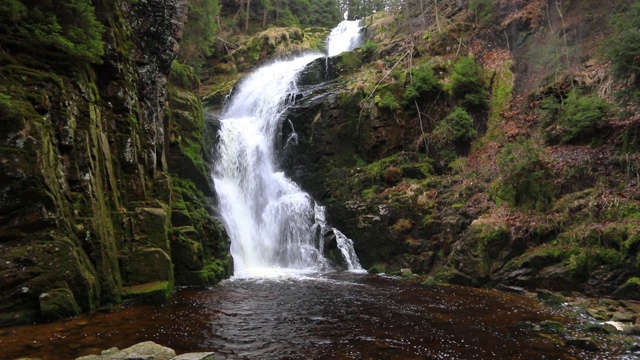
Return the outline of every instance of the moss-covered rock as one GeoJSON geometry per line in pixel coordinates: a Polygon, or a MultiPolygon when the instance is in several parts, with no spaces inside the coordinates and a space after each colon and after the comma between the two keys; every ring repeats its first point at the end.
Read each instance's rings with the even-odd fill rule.
{"type": "Polygon", "coordinates": [[[159,303],[165,303],[170,296],[173,290],[172,282],[166,281],[158,281],[156,282],[145,283],[123,288],[123,301],[130,302],[159,303]]]}
{"type": "Polygon", "coordinates": [[[58,288],[39,295],[40,315],[42,320],[47,321],[51,321],[79,315],[81,313],[81,309],[76,302],[72,292],[66,288],[58,288]]]}
{"type": "Polygon", "coordinates": [[[170,220],[167,208],[165,206],[154,208],[140,208],[136,209],[136,216],[134,222],[134,230],[137,235],[134,246],[138,248],[157,248],[162,250],[167,253],[170,253],[168,236],[170,220]]]}
{"type": "Polygon", "coordinates": [[[134,285],[158,281],[166,281],[173,282],[173,264],[170,255],[162,249],[158,248],[139,248],[125,254],[121,257],[123,280],[126,285],[134,285]]]}
{"type": "MultiPolygon", "coordinates": [[[[173,287],[173,266],[169,241],[171,218],[171,187],[169,146],[175,141],[182,148],[185,161],[179,160],[175,163],[190,165],[176,170],[177,176],[190,177],[205,194],[212,195],[202,150],[205,129],[199,99],[193,93],[199,82],[187,67],[176,65],[172,81],[178,84],[173,95],[175,108],[172,114],[179,126],[165,121],[167,81],[186,10],[185,1],[171,2],[137,2],[121,7],[107,2],[96,4],[96,12],[105,27],[103,62],[92,66],[57,66],[36,53],[14,54],[0,49],[0,114],[4,120],[0,135],[0,270],[4,275],[0,281],[0,325],[8,325],[72,315],[121,300],[123,282],[128,285],[162,281],[173,287]]],[[[198,215],[200,230],[207,237],[215,231],[202,226],[210,215],[202,204],[198,210],[181,209],[184,223],[198,215]]]]}
{"type": "Polygon", "coordinates": [[[509,226],[503,219],[480,218],[473,221],[465,232],[464,236],[454,247],[452,257],[457,270],[478,281],[473,285],[480,285],[489,280],[493,272],[502,266],[512,250],[509,248],[510,242],[510,235],[509,226]]]}

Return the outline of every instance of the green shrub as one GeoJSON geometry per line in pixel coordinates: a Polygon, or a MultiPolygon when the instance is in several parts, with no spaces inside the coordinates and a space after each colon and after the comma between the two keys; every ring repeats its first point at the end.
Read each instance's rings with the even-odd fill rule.
{"type": "Polygon", "coordinates": [[[540,150],[530,141],[508,143],[498,155],[499,179],[491,186],[491,195],[497,202],[504,201],[511,205],[528,209],[544,210],[550,205],[554,197],[553,173],[543,160],[540,150]]]}
{"type": "Polygon", "coordinates": [[[381,95],[377,95],[374,97],[374,101],[379,108],[384,109],[391,111],[394,111],[400,108],[400,105],[395,98],[392,93],[386,91],[381,95]]]}
{"type": "Polygon", "coordinates": [[[411,83],[407,85],[403,98],[403,102],[405,106],[410,107],[414,106],[415,101],[427,96],[434,96],[441,91],[442,86],[437,78],[436,78],[432,67],[427,64],[422,64],[412,71],[412,76],[411,83]]]}
{"type": "Polygon", "coordinates": [[[484,25],[489,23],[493,19],[493,15],[495,6],[494,0],[469,0],[469,9],[472,13],[474,17],[476,24],[484,25]]]}
{"type": "Polygon", "coordinates": [[[613,20],[614,34],[605,42],[605,51],[613,66],[612,67],[614,77],[619,80],[635,79],[632,85],[623,92],[623,95],[631,95],[634,97],[640,97],[640,2],[636,2],[623,11],[613,16],[613,20]]]}
{"type": "Polygon", "coordinates": [[[545,127],[544,136],[548,142],[556,142],[569,143],[584,142],[593,139],[598,132],[598,127],[606,121],[607,112],[612,108],[607,101],[597,96],[589,96],[583,95],[579,90],[571,90],[565,100],[559,100],[553,97],[547,97],[541,101],[538,113],[541,119],[541,124],[545,127]]]}
{"type": "Polygon", "coordinates": [[[377,43],[370,39],[365,42],[365,44],[361,47],[361,51],[363,55],[363,58],[369,60],[371,59],[378,48],[378,44],[377,43]]]}
{"type": "Polygon", "coordinates": [[[3,39],[4,44],[52,60],[70,61],[68,63],[82,62],[99,63],[104,52],[104,43],[101,38],[105,28],[97,20],[91,0],[3,0],[0,4],[0,35],[3,39]]]}
{"type": "Polygon", "coordinates": [[[481,109],[486,109],[488,105],[488,93],[484,85],[483,74],[482,68],[473,58],[467,57],[462,57],[454,66],[451,81],[453,95],[461,99],[461,106],[481,109]]]}
{"type": "Polygon", "coordinates": [[[571,142],[585,137],[590,138],[596,133],[598,125],[606,120],[606,116],[610,106],[606,100],[596,96],[584,96],[576,91],[571,91],[568,96],[560,114],[560,122],[565,131],[563,142],[571,142]]]}
{"type": "Polygon", "coordinates": [[[437,124],[433,132],[436,137],[440,139],[449,139],[454,142],[458,142],[467,143],[475,139],[477,135],[477,133],[473,126],[473,118],[463,109],[458,107],[445,118],[437,124]]]}

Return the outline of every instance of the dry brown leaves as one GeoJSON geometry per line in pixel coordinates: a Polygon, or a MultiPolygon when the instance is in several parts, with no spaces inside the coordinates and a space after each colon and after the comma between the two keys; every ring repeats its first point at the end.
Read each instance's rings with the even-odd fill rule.
{"type": "Polygon", "coordinates": [[[543,18],[546,1],[544,0],[540,0],[528,1],[524,0],[514,1],[504,0],[500,2],[500,8],[507,9],[510,13],[503,21],[500,25],[504,28],[515,22],[529,23],[530,28],[534,29],[538,27],[542,18],[543,18]],[[514,11],[510,9],[514,7],[518,9],[514,11]]]}

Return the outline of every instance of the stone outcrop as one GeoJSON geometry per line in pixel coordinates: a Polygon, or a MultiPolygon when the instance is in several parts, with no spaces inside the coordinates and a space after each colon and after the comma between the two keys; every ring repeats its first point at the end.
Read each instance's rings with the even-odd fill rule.
{"type": "MultiPolygon", "coordinates": [[[[459,41],[472,44],[468,55],[482,66],[487,95],[486,108],[475,108],[445,85],[436,93],[416,98],[415,103],[406,103],[408,85],[418,81],[420,67],[431,67],[435,82],[452,86],[459,47],[434,19],[422,18],[423,26],[419,30],[389,26],[394,15],[382,14],[368,18],[374,43],[332,59],[313,62],[301,76],[298,93],[291,94],[292,106],[282,126],[282,164],[287,174],[327,208],[329,222],[353,240],[362,265],[374,272],[400,273],[403,268],[429,276],[431,280],[476,286],[577,291],[630,299],[638,299],[638,213],[640,196],[637,189],[638,138],[611,119],[603,119],[596,134],[580,143],[557,144],[544,133],[540,99],[565,96],[574,87],[594,96],[605,94],[613,86],[605,66],[596,67],[597,60],[576,56],[567,59],[575,69],[561,75],[551,73],[565,65],[541,66],[543,50],[554,46],[553,32],[539,26],[545,22],[561,32],[564,24],[557,14],[546,13],[532,3],[521,10],[498,4],[494,15],[506,32],[520,39],[513,43],[487,43],[496,37],[494,27],[468,27],[469,14],[460,11],[460,2],[442,1],[439,15],[452,19],[459,41]],[[446,118],[458,107],[466,108],[473,123],[473,140],[466,143],[452,137],[441,138],[446,118]],[[522,33],[544,32],[543,37],[526,37],[522,33]],[[524,181],[515,189],[516,175],[522,175],[524,181]],[[419,35],[423,40],[406,41],[407,37],[419,35]],[[528,174],[543,174],[536,179],[527,178],[528,174]],[[286,142],[295,130],[295,142],[286,142]],[[518,151],[505,152],[514,144],[518,151]]],[[[594,10],[600,5],[588,0],[579,7],[566,7],[564,15],[585,35],[585,39],[571,39],[565,46],[575,49],[601,38],[601,24],[608,15],[594,10]],[[600,19],[595,26],[582,20],[588,15],[600,19]]],[[[638,117],[629,115],[628,124],[638,117]]]]}
{"type": "Polygon", "coordinates": [[[115,348],[105,350],[99,355],[89,355],[78,358],[75,360],[211,360],[215,359],[215,354],[211,352],[188,353],[179,355],[172,349],[163,346],[150,341],[137,344],[122,350],[115,348]]]}
{"type": "Polygon", "coordinates": [[[125,299],[166,300],[175,283],[207,286],[230,274],[228,239],[220,223],[211,216],[214,206],[206,167],[193,165],[204,162],[204,119],[200,104],[191,93],[193,89],[180,84],[175,85],[175,95],[168,96],[168,79],[181,35],[187,9],[185,0],[103,1],[95,8],[99,19],[105,26],[105,54],[100,65],[62,68],[47,65],[47,59],[33,58],[21,63],[11,60],[14,54],[5,53],[0,64],[2,92],[10,98],[10,106],[2,108],[3,125],[0,133],[0,325],[21,324],[70,316],[125,299]],[[193,159],[191,166],[182,166],[181,156],[193,159]],[[200,133],[199,138],[192,139],[191,131],[200,133]],[[181,108],[172,111],[168,105],[181,108]]]}

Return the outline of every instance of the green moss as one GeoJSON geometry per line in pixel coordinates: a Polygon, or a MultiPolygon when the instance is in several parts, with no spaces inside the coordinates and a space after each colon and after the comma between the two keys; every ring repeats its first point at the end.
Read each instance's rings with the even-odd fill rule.
{"type": "Polygon", "coordinates": [[[401,152],[382,159],[363,167],[365,174],[372,179],[385,182],[394,182],[398,180],[406,170],[414,169],[422,176],[427,177],[430,172],[430,165],[426,156],[421,154],[405,152],[401,152]]]}
{"type": "Polygon", "coordinates": [[[626,282],[626,284],[635,284],[640,285],[640,277],[630,277],[626,282]]]}
{"type": "Polygon", "coordinates": [[[450,267],[444,267],[435,271],[432,275],[433,280],[437,283],[447,283],[451,280],[452,280],[455,275],[456,271],[454,268],[450,267]]]}
{"type": "Polygon", "coordinates": [[[201,82],[191,66],[179,63],[176,59],[172,63],[171,72],[169,78],[172,84],[176,85],[183,88],[192,90],[197,89],[201,82]]]}
{"type": "Polygon", "coordinates": [[[239,80],[239,76],[232,76],[231,79],[224,80],[217,83],[213,85],[206,86],[206,95],[204,95],[203,100],[204,104],[214,106],[222,104],[226,96],[229,95],[234,86],[237,82],[239,80]]]}
{"type": "Polygon", "coordinates": [[[170,281],[156,281],[158,282],[147,283],[123,288],[123,301],[128,302],[161,303],[165,303],[171,295],[173,291],[173,287],[170,281]]]}
{"type": "Polygon", "coordinates": [[[229,277],[231,273],[232,264],[229,258],[224,259],[219,259],[215,261],[212,261],[205,265],[204,269],[202,270],[203,274],[207,279],[209,284],[216,284],[222,280],[229,277]]]}
{"type": "Polygon", "coordinates": [[[371,274],[381,274],[386,273],[387,269],[385,268],[387,267],[386,264],[375,264],[366,271],[371,274]]]}
{"type": "Polygon", "coordinates": [[[366,59],[370,60],[375,57],[374,56],[379,47],[379,46],[376,42],[371,39],[368,39],[362,46],[360,49],[363,55],[363,58],[366,59]]]}
{"type": "Polygon", "coordinates": [[[325,51],[326,43],[326,39],[330,31],[329,29],[322,27],[314,27],[310,28],[304,28],[304,40],[307,45],[308,49],[313,49],[321,51],[325,51]]]}
{"type": "Polygon", "coordinates": [[[79,315],[81,313],[81,309],[76,302],[72,292],[66,288],[58,288],[39,295],[40,313],[41,320],[47,321],[51,321],[79,315]]]}
{"type": "Polygon", "coordinates": [[[346,74],[351,73],[361,68],[362,62],[362,55],[358,52],[345,52],[338,56],[337,66],[340,71],[346,74]]]}
{"type": "Polygon", "coordinates": [[[497,140],[500,136],[504,136],[503,131],[501,126],[502,122],[502,114],[508,111],[513,94],[514,76],[510,69],[512,62],[508,61],[502,64],[494,74],[493,85],[491,89],[490,108],[489,118],[487,126],[487,133],[486,135],[488,140],[497,140]]]}
{"type": "Polygon", "coordinates": [[[374,186],[374,187],[363,190],[361,194],[363,198],[367,199],[371,199],[375,197],[379,191],[379,187],[378,186],[374,186]]]}

